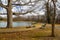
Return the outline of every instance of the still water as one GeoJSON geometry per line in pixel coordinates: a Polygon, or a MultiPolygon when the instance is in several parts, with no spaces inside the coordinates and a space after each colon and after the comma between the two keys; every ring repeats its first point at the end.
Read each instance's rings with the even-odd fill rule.
{"type": "MultiPolygon", "coordinates": [[[[19,21],[15,21],[17,22],[13,22],[13,27],[18,27],[25,26],[29,26],[33,24],[31,22],[19,21]]],[[[0,21],[0,27],[6,27],[7,26],[7,22],[5,21],[0,21]]]]}

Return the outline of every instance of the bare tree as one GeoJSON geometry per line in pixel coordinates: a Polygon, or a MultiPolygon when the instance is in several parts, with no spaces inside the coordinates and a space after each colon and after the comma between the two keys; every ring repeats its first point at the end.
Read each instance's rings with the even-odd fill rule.
{"type": "Polygon", "coordinates": [[[12,7],[11,0],[8,0],[8,3],[7,8],[8,6],[7,11],[7,27],[12,27],[12,10],[11,12],[12,7]]]}
{"type": "Polygon", "coordinates": [[[52,31],[51,36],[55,37],[53,36],[55,36],[54,32],[55,26],[55,22],[56,10],[56,1],[58,0],[52,0],[53,4],[53,8],[54,6],[53,10],[52,19],[50,20],[51,17],[50,14],[51,13],[49,5],[49,0],[48,1],[46,5],[47,11],[47,19],[48,23],[53,22],[51,23],[52,25],[52,31]]]}
{"type": "Polygon", "coordinates": [[[54,7],[54,12],[52,18],[52,36],[54,37],[55,36],[54,32],[55,26],[55,22],[56,10],[56,3],[55,5],[56,1],[57,0],[52,0],[54,7]]]}
{"type": "Polygon", "coordinates": [[[46,16],[47,20],[47,23],[50,23],[50,9],[49,4],[49,0],[48,1],[46,4],[46,8],[47,12],[46,16]]]}
{"type": "Polygon", "coordinates": [[[7,6],[2,4],[1,2],[0,5],[0,6],[6,9],[7,9],[7,28],[13,27],[12,26],[12,16],[11,5],[11,0],[8,0],[8,5],[7,6]]]}

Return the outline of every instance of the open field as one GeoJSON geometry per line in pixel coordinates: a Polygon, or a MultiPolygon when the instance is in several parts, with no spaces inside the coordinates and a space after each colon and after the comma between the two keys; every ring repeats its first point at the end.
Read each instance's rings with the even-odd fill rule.
{"type": "MultiPolygon", "coordinates": [[[[51,37],[51,25],[49,24],[48,23],[44,29],[40,29],[37,25],[38,28],[33,29],[34,28],[23,28],[24,29],[22,32],[22,30],[14,32],[5,32],[0,32],[0,40],[60,40],[60,24],[56,24],[55,31],[55,37],[51,37]],[[32,30],[25,30],[26,29],[30,29],[32,30]]],[[[14,30],[16,29],[17,30],[22,28],[11,28],[7,29],[9,28],[5,29],[8,31],[11,29],[14,30]]],[[[6,28],[2,29],[0,28],[1,31],[4,30],[6,30],[4,29],[6,28]]],[[[38,25],[39,25],[39,24],[38,23],[38,25]]]]}

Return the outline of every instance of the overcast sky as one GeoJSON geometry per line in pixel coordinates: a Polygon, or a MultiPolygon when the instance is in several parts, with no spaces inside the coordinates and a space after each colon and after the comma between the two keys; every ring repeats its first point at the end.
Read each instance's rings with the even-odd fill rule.
{"type": "MultiPolygon", "coordinates": [[[[45,0],[38,3],[37,4],[36,6],[40,5],[40,7],[35,10],[36,11],[36,13],[39,13],[40,15],[44,15],[45,14],[45,10],[43,5],[44,5],[44,2],[45,0]]],[[[25,10],[25,11],[28,10],[29,8],[28,6],[16,6],[16,7],[13,7],[13,9],[12,10],[13,12],[20,12],[21,10],[25,10]],[[22,8],[20,9],[20,8],[22,8]]],[[[0,7],[0,13],[6,13],[6,9],[0,7]]],[[[8,3],[7,0],[2,0],[2,2],[4,5],[7,5],[8,3]]],[[[23,1],[24,3],[29,2],[29,0],[20,0],[23,1]]],[[[34,13],[30,14],[29,12],[28,14],[25,15],[38,15],[34,13]]],[[[60,8],[57,7],[58,10],[60,10],[60,8]]],[[[60,0],[57,1],[60,3],[60,0]]],[[[13,0],[13,1],[16,1],[16,0],[13,0]]],[[[60,6],[60,4],[57,3],[60,6]]],[[[33,9],[34,7],[32,7],[33,9]]],[[[34,0],[31,0],[34,1],[34,0]]],[[[47,1],[47,0],[46,0],[47,1]]]]}
{"type": "MultiPolygon", "coordinates": [[[[22,10],[24,10],[24,11],[29,9],[29,7],[27,6],[15,6],[17,7],[13,7],[12,11],[14,12],[18,12],[22,10]],[[20,10],[20,8],[21,8],[21,9],[20,10]]],[[[0,13],[1,13],[5,12],[6,14],[6,10],[0,7],[0,13]]],[[[2,2],[5,6],[6,5],[8,4],[7,1],[7,0],[2,0],[2,2]]],[[[42,10],[40,13],[42,14],[44,14],[42,10]],[[41,13],[41,12],[42,12],[43,13],[41,13]]],[[[41,4],[44,2],[41,2],[40,5],[41,7],[42,5],[41,4]]],[[[29,2],[29,0],[25,1],[28,2],[29,2]]],[[[38,7],[37,10],[39,9],[38,7]]],[[[15,1],[17,0],[13,0],[15,1]]],[[[25,0],[21,0],[23,1],[25,0]]],[[[31,0],[33,1],[35,0],[31,0]]]]}

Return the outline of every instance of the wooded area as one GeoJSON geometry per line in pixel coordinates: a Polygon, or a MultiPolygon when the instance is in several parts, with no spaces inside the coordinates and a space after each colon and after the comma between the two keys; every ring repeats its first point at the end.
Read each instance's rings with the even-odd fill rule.
{"type": "MultiPolygon", "coordinates": [[[[56,4],[57,0],[51,0],[51,1],[53,4],[53,12],[51,17],[51,9],[52,7],[50,5],[50,1],[48,0],[45,4],[47,12],[46,11],[46,15],[45,15],[47,19],[47,23],[50,23],[52,26],[52,36],[55,36],[54,33],[55,26],[56,18],[55,19],[56,15],[56,4]]],[[[3,5],[1,1],[2,0],[0,0],[1,4],[0,2],[0,6],[6,9],[7,9],[7,28],[12,28],[12,24],[13,20],[12,16],[13,14],[12,9],[12,5],[16,5],[22,6],[27,5],[30,3],[32,4],[31,0],[29,2],[22,4],[13,4],[15,3],[12,4],[12,0],[8,0],[8,5],[3,5]]],[[[14,13],[18,16],[21,14],[23,14],[23,15],[29,13],[33,12],[33,11],[39,7],[41,6],[39,6],[35,7],[35,5],[41,0],[37,0],[33,1],[35,4],[31,6],[35,8],[32,8],[29,10],[23,13],[24,12],[19,12],[20,14],[14,13]]],[[[19,1],[21,0],[17,0],[15,1],[19,1]]],[[[39,18],[39,16],[37,17],[39,18]]],[[[44,0],[44,1],[45,1],[46,0],[44,0]]],[[[38,20],[39,20],[40,19],[38,19],[38,20]]]]}

